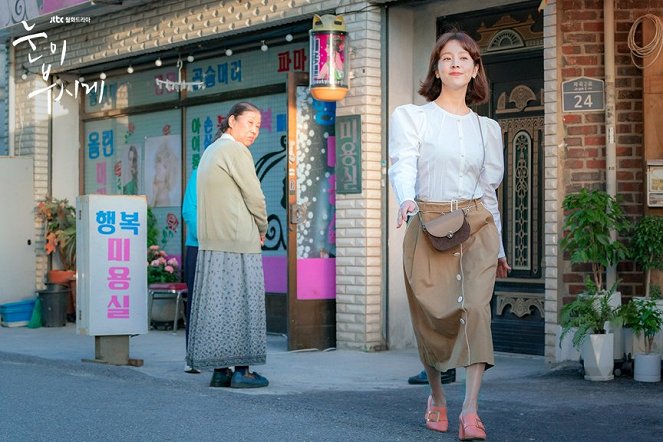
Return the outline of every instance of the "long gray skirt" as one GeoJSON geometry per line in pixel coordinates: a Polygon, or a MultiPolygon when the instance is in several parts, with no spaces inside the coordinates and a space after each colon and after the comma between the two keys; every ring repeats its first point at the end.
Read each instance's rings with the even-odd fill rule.
{"type": "Polygon", "coordinates": [[[266,364],[266,325],[264,279],[261,255],[200,250],[197,259],[193,299],[191,307],[186,361],[189,366],[196,368],[218,368],[234,366],[266,364]]]}

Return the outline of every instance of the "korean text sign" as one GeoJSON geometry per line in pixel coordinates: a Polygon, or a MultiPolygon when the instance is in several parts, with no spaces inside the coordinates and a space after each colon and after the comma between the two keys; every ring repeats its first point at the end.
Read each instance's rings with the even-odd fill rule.
{"type": "Polygon", "coordinates": [[[77,315],[77,333],[95,336],[147,334],[147,268],[146,259],[147,204],[144,196],[111,195],[92,194],[77,197],[77,315]]]}
{"type": "Polygon", "coordinates": [[[361,144],[361,118],[358,114],[348,116],[340,116],[336,118],[336,194],[358,194],[362,193],[361,144]]]}

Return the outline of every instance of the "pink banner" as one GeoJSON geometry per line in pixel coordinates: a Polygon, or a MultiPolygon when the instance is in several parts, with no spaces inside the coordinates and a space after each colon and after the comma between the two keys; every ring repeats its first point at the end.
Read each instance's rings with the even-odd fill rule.
{"type": "Polygon", "coordinates": [[[335,299],[336,292],[335,279],[335,258],[311,258],[309,259],[298,259],[297,264],[297,299],[303,300],[306,299],[335,299]]]}
{"type": "MultiPolygon", "coordinates": [[[[335,299],[335,258],[312,258],[310,259],[298,259],[297,264],[297,299],[335,299]]],[[[268,293],[287,293],[287,257],[271,256],[263,256],[263,264],[265,283],[265,291],[268,293]]]]}

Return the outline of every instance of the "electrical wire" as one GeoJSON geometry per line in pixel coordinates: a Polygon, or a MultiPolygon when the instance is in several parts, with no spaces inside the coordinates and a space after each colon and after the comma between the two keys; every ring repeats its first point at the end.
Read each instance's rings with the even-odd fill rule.
{"type": "Polygon", "coordinates": [[[635,20],[629,32],[627,41],[628,47],[631,51],[631,58],[635,66],[640,69],[644,69],[652,65],[656,60],[660,54],[663,47],[663,23],[659,17],[653,14],[648,13],[635,20]],[[654,26],[654,34],[650,42],[639,46],[635,38],[638,26],[645,20],[650,20],[654,26]],[[652,59],[645,65],[640,65],[638,59],[643,60],[651,55],[652,59]]]}

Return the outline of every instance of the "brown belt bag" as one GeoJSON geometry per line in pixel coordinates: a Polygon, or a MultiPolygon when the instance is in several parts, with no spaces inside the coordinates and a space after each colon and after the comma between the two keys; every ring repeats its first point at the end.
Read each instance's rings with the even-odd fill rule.
{"type": "Polygon", "coordinates": [[[470,234],[470,226],[466,218],[466,214],[464,209],[457,209],[439,216],[425,223],[419,211],[419,217],[423,230],[430,242],[433,248],[439,251],[445,251],[457,246],[469,238],[470,234]]]}

